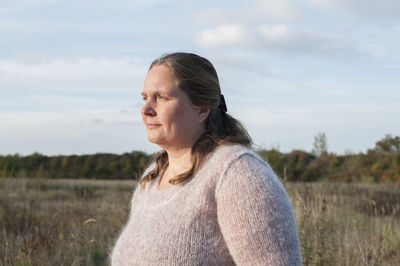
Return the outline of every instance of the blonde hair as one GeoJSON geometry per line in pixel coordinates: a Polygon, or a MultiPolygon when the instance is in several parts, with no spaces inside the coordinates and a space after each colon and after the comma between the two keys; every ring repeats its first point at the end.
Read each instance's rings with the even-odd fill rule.
{"type": "MultiPolygon", "coordinates": [[[[178,53],[167,54],[153,61],[149,69],[155,66],[163,65],[168,67],[172,71],[178,87],[186,93],[194,106],[199,107],[206,107],[210,109],[210,113],[208,117],[205,121],[205,132],[193,145],[191,152],[193,162],[192,167],[188,171],[176,176],[168,181],[172,184],[179,184],[193,177],[200,169],[207,155],[217,146],[223,144],[241,144],[247,146],[252,145],[252,140],[243,125],[233,117],[226,113],[225,104],[222,96],[217,72],[209,60],[195,54],[182,52],[178,53]]],[[[167,151],[163,150],[154,157],[155,168],[144,176],[140,183],[143,188],[148,181],[157,177],[168,162],[168,156],[167,151]]]]}

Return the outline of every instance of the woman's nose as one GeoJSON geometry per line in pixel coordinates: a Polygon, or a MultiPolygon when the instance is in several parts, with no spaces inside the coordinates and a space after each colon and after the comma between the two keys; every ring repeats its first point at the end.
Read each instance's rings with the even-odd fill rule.
{"type": "Polygon", "coordinates": [[[146,102],[142,108],[141,113],[143,114],[141,115],[150,116],[155,116],[156,114],[155,110],[154,109],[154,108],[150,102],[146,102]]]}

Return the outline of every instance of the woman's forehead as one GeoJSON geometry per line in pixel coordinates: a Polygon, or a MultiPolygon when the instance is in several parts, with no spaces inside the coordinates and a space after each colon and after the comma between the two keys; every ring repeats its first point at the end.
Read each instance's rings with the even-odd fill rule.
{"type": "Polygon", "coordinates": [[[160,66],[156,66],[149,70],[149,71],[146,76],[145,81],[145,86],[148,84],[160,83],[165,84],[176,84],[175,78],[173,74],[168,67],[161,65],[160,66]]]}
{"type": "Polygon", "coordinates": [[[164,93],[173,94],[180,93],[180,89],[177,87],[177,83],[172,73],[169,68],[163,65],[157,65],[150,69],[146,77],[144,84],[143,93],[149,94],[150,93],[164,93]]]}

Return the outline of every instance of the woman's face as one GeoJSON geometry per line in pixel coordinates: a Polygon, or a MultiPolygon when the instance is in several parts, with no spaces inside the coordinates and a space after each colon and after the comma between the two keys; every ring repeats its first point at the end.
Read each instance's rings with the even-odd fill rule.
{"type": "Polygon", "coordinates": [[[208,115],[208,110],[204,111],[199,108],[194,108],[189,98],[186,93],[177,87],[173,74],[167,66],[159,65],[150,69],[146,77],[144,87],[142,94],[144,101],[144,105],[141,111],[143,121],[146,127],[149,141],[158,145],[167,150],[175,150],[191,148],[194,143],[204,131],[204,121],[208,115]]]}

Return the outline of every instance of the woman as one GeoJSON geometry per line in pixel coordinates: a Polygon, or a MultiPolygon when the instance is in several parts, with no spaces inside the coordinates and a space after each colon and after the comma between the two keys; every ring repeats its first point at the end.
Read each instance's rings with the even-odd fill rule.
{"type": "Polygon", "coordinates": [[[269,165],[250,149],[251,140],[243,126],[228,114],[224,98],[221,93],[217,74],[211,63],[206,59],[191,53],[175,53],[163,56],[152,63],[146,78],[142,94],[144,102],[142,110],[142,118],[146,128],[149,141],[160,146],[163,150],[156,158],[154,163],[146,170],[138,188],[133,195],[129,220],[113,249],[111,259],[113,265],[301,265],[297,228],[290,203],[283,187],[269,165]]]}

